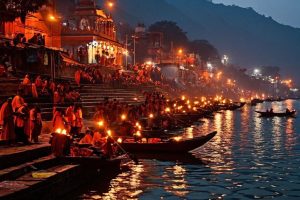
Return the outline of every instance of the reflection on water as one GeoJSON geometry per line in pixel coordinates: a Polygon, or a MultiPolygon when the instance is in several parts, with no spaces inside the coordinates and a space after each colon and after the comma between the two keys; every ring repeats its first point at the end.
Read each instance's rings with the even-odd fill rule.
{"type": "Polygon", "coordinates": [[[300,118],[279,118],[267,119],[258,117],[254,110],[264,110],[273,107],[274,111],[283,111],[287,108],[300,110],[300,103],[296,101],[287,101],[259,104],[255,107],[248,106],[238,111],[227,111],[216,113],[213,119],[203,119],[204,123],[192,128],[186,128],[185,137],[190,138],[204,134],[214,130],[218,131],[216,137],[209,143],[201,148],[197,149],[197,155],[195,155],[207,164],[198,164],[171,160],[161,161],[150,159],[141,160],[140,165],[132,165],[132,170],[120,174],[109,182],[109,187],[104,191],[94,184],[92,188],[82,192],[76,199],[248,199],[269,199],[273,198],[286,199],[300,199],[300,139],[299,135],[300,123],[300,118]]]}

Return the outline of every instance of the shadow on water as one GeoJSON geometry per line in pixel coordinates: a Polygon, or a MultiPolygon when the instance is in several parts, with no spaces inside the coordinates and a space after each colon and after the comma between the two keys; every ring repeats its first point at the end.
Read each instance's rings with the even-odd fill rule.
{"type": "Polygon", "coordinates": [[[146,154],[136,154],[136,156],[140,159],[152,159],[163,162],[171,162],[178,163],[184,165],[189,165],[187,164],[194,165],[206,165],[207,163],[202,161],[201,158],[198,158],[193,155],[189,153],[175,153],[177,154],[164,153],[154,154],[148,153],[146,154]]]}

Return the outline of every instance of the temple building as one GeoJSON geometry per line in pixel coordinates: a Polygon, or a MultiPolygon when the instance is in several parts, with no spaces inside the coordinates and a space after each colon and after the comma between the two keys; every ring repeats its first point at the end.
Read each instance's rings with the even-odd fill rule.
{"type": "Polygon", "coordinates": [[[31,13],[26,16],[25,23],[22,23],[20,18],[19,18],[12,22],[1,23],[0,28],[0,35],[7,38],[11,39],[22,38],[22,42],[25,42],[37,44],[44,46],[50,47],[61,48],[61,25],[60,18],[56,17],[53,7],[51,6],[43,6],[39,11],[35,13],[31,13]]]}
{"type": "Polygon", "coordinates": [[[62,37],[62,47],[67,50],[72,58],[82,63],[89,64],[93,64],[97,63],[103,66],[114,65],[122,65],[123,55],[125,50],[121,44],[117,41],[115,24],[111,16],[107,14],[101,9],[97,7],[95,0],[79,0],[76,4],[73,13],[63,21],[62,26],[61,39],[62,37]]]}

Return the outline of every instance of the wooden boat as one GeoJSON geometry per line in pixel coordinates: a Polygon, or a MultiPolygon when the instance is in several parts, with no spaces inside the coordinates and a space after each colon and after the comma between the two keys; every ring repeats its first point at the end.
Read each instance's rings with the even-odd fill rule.
{"type": "Polygon", "coordinates": [[[69,156],[59,158],[63,163],[80,165],[81,168],[88,173],[94,174],[99,171],[103,172],[104,171],[107,173],[114,174],[119,172],[121,168],[121,165],[123,165],[127,163],[130,159],[126,155],[122,155],[111,159],[103,157],[93,156],[88,157],[76,156],[75,157],[69,156]]]}
{"type": "Polygon", "coordinates": [[[294,117],[296,115],[296,111],[294,110],[290,112],[277,113],[273,112],[268,112],[256,111],[254,112],[259,113],[261,117],[294,117]]]}
{"type": "Polygon", "coordinates": [[[252,105],[250,106],[255,106],[260,103],[263,103],[264,101],[265,100],[257,99],[252,99],[250,104],[252,105]]]}
{"type": "Polygon", "coordinates": [[[189,151],[197,148],[205,144],[213,138],[217,133],[216,131],[211,133],[204,136],[198,137],[191,139],[176,141],[172,139],[167,140],[156,143],[146,143],[132,142],[128,141],[125,139],[121,145],[127,152],[134,153],[185,153],[189,152],[189,151]]]}
{"type": "Polygon", "coordinates": [[[171,130],[158,129],[148,130],[146,129],[142,131],[142,136],[145,138],[168,138],[173,137],[177,135],[183,133],[180,131],[184,129],[182,127],[178,127],[176,128],[175,128],[171,130]]]}

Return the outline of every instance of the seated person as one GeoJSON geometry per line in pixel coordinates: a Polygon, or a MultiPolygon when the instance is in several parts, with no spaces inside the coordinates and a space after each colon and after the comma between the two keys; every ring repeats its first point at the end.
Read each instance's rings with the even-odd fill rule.
{"type": "Polygon", "coordinates": [[[87,130],[85,136],[80,140],[79,144],[89,144],[93,145],[93,137],[94,133],[90,130],[87,130]]]}

